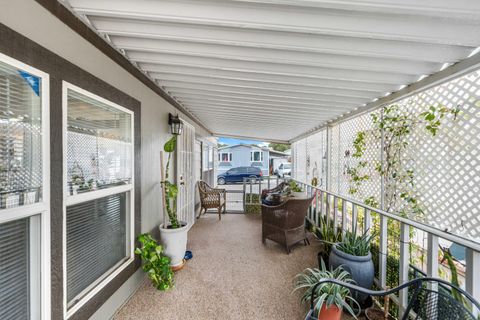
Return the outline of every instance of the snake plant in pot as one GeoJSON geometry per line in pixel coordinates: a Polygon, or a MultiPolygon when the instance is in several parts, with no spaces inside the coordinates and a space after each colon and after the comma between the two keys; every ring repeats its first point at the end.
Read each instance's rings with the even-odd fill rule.
{"type": "MultiPolygon", "coordinates": [[[[346,232],[341,242],[337,243],[332,246],[331,252],[329,258],[329,266],[332,268],[342,267],[351,274],[352,278],[357,284],[359,286],[369,289],[372,287],[374,278],[374,266],[370,250],[372,241],[374,234],[370,234],[368,230],[361,235],[357,235],[355,230],[352,232],[346,232]]],[[[367,295],[361,294],[354,292],[353,295],[361,305],[365,303],[368,297],[367,295]]]]}
{"type": "Polygon", "coordinates": [[[334,279],[348,283],[354,283],[349,274],[341,266],[333,270],[327,270],[325,264],[322,259],[320,268],[307,268],[304,272],[297,275],[294,280],[295,284],[295,290],[304,290],[301,299],[301,303],[306,303],[311,302],[312,292],[315,288],[313,304],[313,310],[310,310],[307,319],[314,319],[318,317],[319,320],[340,320],[342,315],[344,309],[356,319],[356,315],[353,310],[352,305],[358,306],[358,303],[350,295],[349,289],[332,283],[323,283],[314,288],[317,283],[323,279],[334,279]]]}
{"type": "Polygon", "coordinates": [[[164,151],[160,153],[161,179],[163,201],[164,213],[164,222],[159,226],[160,231],[161,241],[165,249],[165,253],[171,260],[171,265],[173,269],[180,268],[184,263],[184,256],[186,251],[188,226],[186,222],[178,220],[177,213],[177,202],[178,186],[169,180],[170,160],[171,162],[172,154],[176,150],[177,135],[173,135],[164,145],[164,151]],[[164,169],[163,162],[164,152],[168,154],[168,158],[164,169]]]}

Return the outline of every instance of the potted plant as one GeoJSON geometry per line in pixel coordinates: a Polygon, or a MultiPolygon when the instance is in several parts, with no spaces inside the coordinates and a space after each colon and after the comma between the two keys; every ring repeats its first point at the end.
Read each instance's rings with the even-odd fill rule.
{"type": "MultiPolygon", "coordinates": [[[[329,257],[329,266],[332,268],[336,268],[339,266],[343,266],[343,268],[351,274],[353,280],[360,286],[364,288],[370,289],[373,284],[374,276],[374,266],[370,250],[371,246],[371,241],[374,236],[373,234],[369,234],[368,230],[361,235],[357,235],[355,231],[353,232],[346,232],[341,242],[334,244],[329,257]]],[[[363,294],[356,294],[352,295],[362,304],[365,302],[368,296],[363,294]]]]}
{"type": "MultiPolygon", "coordinates": [[[[358,306],[358,303],[351,297],[349,289],[332,283],[323,283],[316,288],[314,294],[314,309],[312,315],[317,314],[319,320],[341,320],[343,309],[347,310],[355,319],[357,317],[348,301],[358,306]]],[[[325,264],[322,259],[320,269],[315,268],[313,269],[309,268],[295,277],[295,287],[294,291],[299,290],[304,290],[303,294],[301,298],[302,303],[309,302],[311,298],[313,287],[322,279],[334,279],[348,283],[354,283],[349,274],[341,266],[331,271],[327,270],[325,264]]]]}
{"type": "Polygon", "coordinates": [[[144,263],[142,269],[146,272],[152,283],[158,290],[166,290],[172,287],[174,283],[173,272],[170,266],[170,259],[164,254],[163,249],[148,233],[139,235],[138,240],[142,245],[140,248],[136,248],[135,253],[141,257],[144,263]]]}
{"type": "Polygon", "coordinates": [[[168,159],[165,168],[165,172],[163,169],[163,151],[160,155],[162,182],[161,180],[164,211],[167,215],[164,214],[164,222],[159,226],[161,239],[163,245],[165,250],[165,254],[171,258],[171,267],[177,269],[183,267],[187,243],[187,235],[188,227],[186,222],[177,220],[177,199],[178,189],[177,185],[169,181],[169,173],[171,157],[172,153],[175,152],[177,136],[173,134],[173,137],[166,142],[164,146],[164,152],[168,153],[168,159]],[[168,221],[167,223],[166,216],[168,216],[168,221]]]}
{"type": "Polygon", "coordinates": [[[333,220],[329,217],[325,216],[320,218],[318,226],[313,227],[313,233],[322,244],[322,248],[318,255],[318,264],[320,267],[322,259],[327,264],[325,265],[329,265],[329,258],[332,248],[333,244],[339,243],[342,239],[342,232],[340,228],[338,228],[335,231],[333,220]]]}
{"type": "Polygon", "coordinates": [[[294,181],[290,181],[289,186],[290,186],[290,190],[293,197],[297,198],[301,198],[305,197],[305,193],[303,189],[294,181]]]}

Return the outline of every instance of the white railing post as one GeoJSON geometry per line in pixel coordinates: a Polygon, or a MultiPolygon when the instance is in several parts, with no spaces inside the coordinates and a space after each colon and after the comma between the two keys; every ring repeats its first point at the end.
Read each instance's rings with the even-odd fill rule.
{"type": "MultiPolygon", "coordinates": [[[[428,240],[427,249],[427,277],[431,277],[435,278],[438,277],[438,266],[439,268],[438,259],[438,237],[429,233],[428,232],[427,242],[428,240]]],[[[437,313],[432,310],[427,310],[428,319],[435,320],[437,319],[437,313]]],[[[432,301],[429,301],[430,305],[436,305],[438,302],[438,295],[432,295],[428,298],[432,301]]],[[[438,290],[438,285],[434,283],[427,283],[427,287],[429,290],[436,291],[438,290]]]]}
{"type": "Polygon", "coordinates": [[[344,237],[347,230],[347,204],[345,199],[342,199],[342,238],[344,237]]]}
{"type": "Polygon", "coordinates": [[[327,126],[326,133],[327,137],[326,138],[326,175],[325,190],[331,190],[331,129],[332,131],[331,126],[327,126]]]}
{"type": "MultiPolygon", "coordinates": [[[[477,301],[480,301],[480,252],[474,250],[467,247],[466,252],[466,291],[470,293],[477,301]]],[[[477,314],[479,310],[476,310],[477,314]]]]}
{"type": "Polygon", "coordinates": [[[357,225],[358,213],[358,209],[356,204],[352,204],[352,232],[356,234],[357,232],[357,225]]]}
{"type": "MultiPolygon", "coordinates": [[[[438,261],[438,255],[439,241],[438,237],[429,233],[427,241],[428,241],[427,256],[427,276],[430,277],[438,277],[438,270],[439,266],[438,261]]],[[[437,289],[430,286],[429,289],[437,289]]]]}
{"type": "Polygon", "coordinates": [[[321,197],[323,193],[321,192],[323,191],[318,191],[320,192],[316,192],[315,203],[315,225],[318,226],[319,224],[319,218],[320,214],[319,205],[319,197],[321,197]]]}
{"type": "MultiPolygon", "coordinates": [[[[399,285],[408,282],[409,264],[410,259],[409,244],[409,227],[406,223],[401,223],[400,228],[400,248],[399,271],[399,285]]],[[[406,307],[408,303],[408,288],[402,289],[399,294],[399,304],[400,318],[402,318],[406,307]]]]}
{"type": "Polygon", "coordinates": [[[333,201],[334,210],[333,211],[333,216],[334,214],[333,221],[334,232],[335,236],[337,234],[338,226],[338,197],[334,196],[333,201]]]}
{"type": "Polygon", "coordinates": [[[388,219],[386,216],[380,215],[380,222],[379,245],[379,279],[381,288],[386,288],[387,270],[388,238],[388,219]]]}
{"type": "Polygon", "coordinates": [[[371,234],[371,214],[369,209],[364,208],[364,232],[369,232],[367,233],[371,234]]]}

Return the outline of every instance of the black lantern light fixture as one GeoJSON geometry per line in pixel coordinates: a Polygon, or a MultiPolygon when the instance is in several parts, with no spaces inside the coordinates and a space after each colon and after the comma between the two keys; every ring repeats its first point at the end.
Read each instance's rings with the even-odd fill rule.
{"type": "Polygon", "coordinates": [[[181,135],[183,130],[183,124],[182,120],[179,119],[178,115],[174,116],[173,114],[169,113],[169,119],[168,123],[169,123],[171,129],[171,133],[175,135],[181,135]]]}

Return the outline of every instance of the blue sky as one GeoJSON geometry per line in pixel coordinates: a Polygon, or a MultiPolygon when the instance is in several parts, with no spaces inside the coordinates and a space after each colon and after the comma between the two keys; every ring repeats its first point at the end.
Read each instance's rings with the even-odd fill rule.
{"type": "Polygon", "coordinates": [[[237,139],[231,138],[221,137],[218,139],[218,143],[227,144],[227,145],[246,144],[254,144],[267,146],[269,144],[266,142],[254,140],[237,139]]]}

